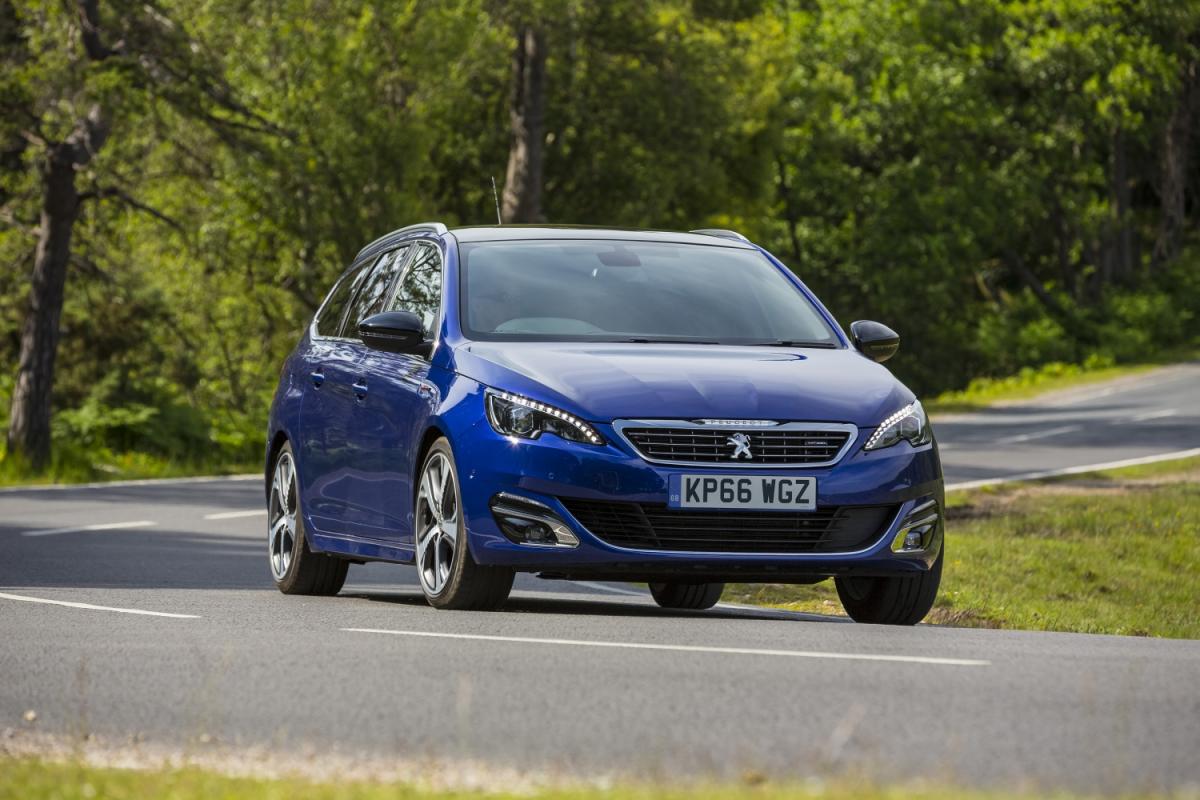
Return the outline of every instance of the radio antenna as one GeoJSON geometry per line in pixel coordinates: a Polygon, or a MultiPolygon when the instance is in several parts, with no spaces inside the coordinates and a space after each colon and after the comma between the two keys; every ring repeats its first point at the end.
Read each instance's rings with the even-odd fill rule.
{"type": "Polygon", "coordinates": [[[502,221],[501,216],[497,190],[494,174],[491,178],[491,182],[498,226],[502,225],[502,221]]]}

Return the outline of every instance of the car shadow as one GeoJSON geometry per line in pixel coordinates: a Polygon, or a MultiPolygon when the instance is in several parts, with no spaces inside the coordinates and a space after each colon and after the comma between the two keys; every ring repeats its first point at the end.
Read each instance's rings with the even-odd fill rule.
{"type": "Polygon", "coordinates": [[[68,533],[29,538],[20,534],[29,528],[0,524],[0,545],[6,554],[0,560],[0,585],[11,588],[28,587],[163,589],[269,589],[273,586],[267,562],[265,537],[228,534],[212,530],[182,530],[164,525],[133,530],[110,530],[68,533]]]}
{"type": "MultiPolygon", "coordinates": [[[[636,602],[637,598],[631,597],[629,601],[605,600],[590,597],[577,599],[561,596],[533,597],[526,595],[511,597],[499,610],[506,613],[551,614],[589,616],[655,618],[688,618],[777,621],[800,621],[834,623],[848,623],[848,619],[823,615],[741,606],[719,605],[711,609],[699,611],[665,609],[655,606],[647,597],[644,604],[636,602]]],[[[388,591],[384,592],[355,590],[342,592],[339,597],[414,607],[427,607],[427,602],[418,590],[407,592],[388,591]]]]}

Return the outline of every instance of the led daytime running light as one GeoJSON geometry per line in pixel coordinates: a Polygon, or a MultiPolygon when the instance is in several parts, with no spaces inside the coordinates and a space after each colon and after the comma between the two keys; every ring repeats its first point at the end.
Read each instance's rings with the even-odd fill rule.
{"type": "Polygon", "coordinates": [[[547,404],[521,396],[498,390],[492,390],[491,394],[499,399],[525,407],[556,418],[568,423],[577,430],[592,444],[603,444],[603,439],[589,425],[573,415],[547,404]]]}
{"type": "Polygon", "coordinates": [[[893,426],[910,416],[916,416],[921,414],[920,401],[914,401],[907,406],[883,420],[870,437],[864,446],[864,450],[873,450],[893,426]]]}

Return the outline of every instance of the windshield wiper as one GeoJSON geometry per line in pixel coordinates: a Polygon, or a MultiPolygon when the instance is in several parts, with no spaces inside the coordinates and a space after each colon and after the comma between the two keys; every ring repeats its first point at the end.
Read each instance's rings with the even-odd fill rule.
{"type": "Polygon", "coordinates": [[[679,338],[660,338],[632,337],[623,339],[617,341],[621,343],[668,344],[694,344],[715,345],[720,343],[715,341],[679,338]]]}
{"type": "Polygon", "coordinates": [[[775,340],[777,341],[758,342],[752,343],[751,346],[785,347],[806,348],[837,349],[837,344],[830,342],[823,342],[792,340],[775,340]]]}

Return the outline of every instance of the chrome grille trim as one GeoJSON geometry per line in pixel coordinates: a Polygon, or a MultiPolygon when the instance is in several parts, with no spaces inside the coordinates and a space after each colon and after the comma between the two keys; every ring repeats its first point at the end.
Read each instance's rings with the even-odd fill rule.
{"type": "Polygon", "coordinates": [[[613,422],[613,426],[620,438],[639,456],[650,463],[697,468],[778,469],[827,467],[838,463],[858,439],[858,426],[849,423],[809,422],[780,422],[769,420],[654,420],[621,419],[613,422]],[[661,429],[663,433],[649,432],[649,436],[669,436],[669,430],[681,431],[685,435],[692,433],[717,433],[725,435],[743,433],[760,442],[753,449],[765,448],[766,452],[798,448],[784,442],[787,433],[800,432],[845,434],[845,441],[832,458],[816,461],[779,461],[771,463],[749,463],[743,460],[688,460],[677,458],[666,458],[649,454],[625,432],[630,429],[661,429]]]}

